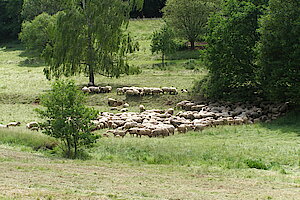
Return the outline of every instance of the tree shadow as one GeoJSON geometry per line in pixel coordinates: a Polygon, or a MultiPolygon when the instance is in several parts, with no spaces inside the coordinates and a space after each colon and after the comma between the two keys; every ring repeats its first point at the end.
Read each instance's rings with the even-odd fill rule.
{"type": "Polygon", "coordinates": [[[20,51],[19,57],[24,58],[24,60],[20,61],[18,64],[19,67],[41,67],[45,66],[45,62],[41,59],[38,53],[39,52],[31,51],[27,50],[25,46],[19,41],[17,40],[13,40],[15,41],[8,41],[0,43],[0,47],[1,51],[5,52],[9,52],[20,51]]]}
{"type": "Polygon", "coordinates": [[[300,107],[296,108],[295,108],[290,112],[285,115],[269,123],[263,123],[262,126],[268,129],[273,130],[278,130],[282,132],[293,132],[300,136],[300,107]]]}

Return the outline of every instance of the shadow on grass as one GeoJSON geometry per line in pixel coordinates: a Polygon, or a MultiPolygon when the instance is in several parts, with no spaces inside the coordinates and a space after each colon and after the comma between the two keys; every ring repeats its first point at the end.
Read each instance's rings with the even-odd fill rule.
{"type": "Polygon", "coordinates": [[[15,41],[9,41],[2,43],[0,43],[0,50],[1,48],[3,52],[11,52],[16,51],[20,51],[22,52],[18,55],[21,57],[25,58],[25,60],[19,62],[18,66],[21,67],[43,67],[45,64],[43,60],[39,57],[39,53],[38,52],[26,50],[25,46],[19,41],[17,40],[13,40],[15,41]]]}
{"type": "Polygon", "coordinates": [[[286,114],[287,115],[280,118],[269,123],[266,123],[262,124],[262,126],[271,130],[279,130],[283,132],[293,132],[297,134],[300,138],[300,107],[294,109],[292,109],[294,110],[286,114]]]}

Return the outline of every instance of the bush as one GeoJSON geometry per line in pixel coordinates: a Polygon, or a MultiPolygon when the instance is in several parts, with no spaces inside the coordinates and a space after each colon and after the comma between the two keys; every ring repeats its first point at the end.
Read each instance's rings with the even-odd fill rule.
{"type": "Polygon", "coordinates": [[[91,120],[97,117],[98,112],[91,108],[86,107],[83,103],[84,101],[84,94],[75,86],[74,82],[70,81],[56,81],[52,86],[52,90],[50,91],[41,98],[41,105],[46,109],[38,109],[37,111],[44,120],[47,120],[43,123],[40,124],[43,129],[43,133],[59,139],[62,141],[62,148],[64,153],[67,158],[76,158],[80,155],[82,151],[81,147],[88,147],[95,143],[98,136],[97,136],[90,132],[93,127],[91,120]]]}
{"type": "Polygon", "coordinates": [[[27,21],[23,22],[22,26],[22,30],[20,34],[19,33],[19,38],[25,45],[28,50],[31,50],[37,52],[40,56],[48,43],[51,43],[51,29],[53,29],[55,25],[56,21],[56,16],[51,16],[46,13],[43,13],[39,15],[32,21],[27,21]]]}

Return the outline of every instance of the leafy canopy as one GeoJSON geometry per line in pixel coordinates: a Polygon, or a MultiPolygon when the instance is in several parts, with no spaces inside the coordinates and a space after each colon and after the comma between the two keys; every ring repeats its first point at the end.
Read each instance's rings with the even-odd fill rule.
{"type": "Polygon", "coordinates": [[[169,26],[173,28],[178,35],[179,36],[186,39],[191,43],[193,49],[194,47],[194,42],[198,40],[200,36],[204,34],[209,15],[214,11],[215,11],[216,7],[215,1],[205,0],[168,0],[165,7],[163,8],[164,18],[169,26]]]}
{"type": "Polygon", "coordinates": [[[258,47],[258,62],[261,68],[260,75],[260,80],[267,98],[278,101],[291,101],[300,105],[300,28],[300,2],[297,0],[291,0],[287,1],[283,0],[269,0],[270,7],[266,15],[261,18],[261,27],[259,30],[261,37],[258,47]]]}
{"type": "Polygon", "coordinates": [[[259,39],[259,35],[256,31],[258,27],[258,18],[261,14],[261,8],[250,2],[235,0],[228,0],[222,5],[222,10],[211,17],[208,24],[207,41],[209,45],[207,51],[207,56],[209,75],[202,86],[204,89],[207,96],[213,98],[218,99],[222,98],[232,100],[250,100],[254,95],[254,93],[257,89],[256,75],[257,67],[255,64],[255,56],[254,47],[259,39]]]}
{"type": "Polygon", "coordinates": [[[60,77],[61,75],[70,76],[83,72],[89,74],[90,82],[94,83],[94,74],[97,73],[105,76],[114,77],[118,77],[122,74],[129,74],[129,67],[127,63],[126,55],[135,50],[137,46],[133,42],[129,35],[124,33],[128,25],[129,13],[133,6],[141,7],[142,0],[127,1],[117,0],[78,0],[70,1],[64,0],[68,3],[66,9],[58,15],[56,27],[53,33],[54,44],[46,46],[45,56],[46,62],[51,66],[44,71],[48,78],[55,77],[60,77]]]}

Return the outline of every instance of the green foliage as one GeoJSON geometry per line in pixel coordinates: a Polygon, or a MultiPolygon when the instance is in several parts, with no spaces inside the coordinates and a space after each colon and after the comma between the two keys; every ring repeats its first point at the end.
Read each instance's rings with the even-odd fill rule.
{"type": "Polygon", "coordinates": [[[21,26],[21,10],[22,8],[23,0],[0,0],[0,41],[6,40],[9,39],[16,39],[19,32],[20,32],[21,26]]]}
{"type": "Polygon", "coordinates": [[[262,17],[261,23],[261,27],[259,30],[261,37],[258,47],[258,60],[261,68],[260,75],[260,81],[263,86],[264,92],[269,99],[276,101],[291,101],[298,104],[300,103],[300,27],[300,2],[296,0],[285,1],[281,0],[270,0],[270,7],[268,13],[262,17]]]}
{"type": "Polygon", "coordinates": [[[61,140],[63,145],[62,148],[65,153],[66,157],[71,158],[77,158],[80,151],[80,148],[86,146],[86,147],[90,146],[95,142],[98,137],[90,132],[93,127],[91,120],[96,118],[98,113],[97,111],[91,108],[88,108],[83,104],[84,100],[84,96],[82,92],[75,86],[74,82],[70,81],[56,81],[52,86],[52,90],[47,93],[42,98],[41,104],[46,109],[37,109],[37,111],[41,117],[46,120],[46,121],[40,125],[43,129],[43,133],[53,137],[61,140]]]}
{"type": "Polygon", "coordinates": [[[64,1],[58,0],[24,0],[21,14],[24,20],[29,21],[33,20],[35,17],[45,12],[46,13],[50,15],[54,15],[55,14],[59,11],[63,10],[66,6],[64,1]]]}
{"type": "Polygon", "coordinates": [[[209,15],[216,9],[216,5],[214,1],[204,0],[168,0],[165,7],[163,9],[164,14],[164,18],[169,26],[173,28],[178,35],[179,36],[188,40],[191,44],[192,49],[194,49],[194,43],[198,40],[200,36],[204,34],[206,30],[205,28],[208,20],[209,15]]]}
{"type": "Polygon", "coordinates": [[[98,73],[105,76],[118,77],[122,74],[128,74],[129,66],[127,63],[126,55],[134,51],[138,47],[133,42],[129,35],[123,32],[126,30],[129,17],[129,13],[133,5],[140,7],[141,0],[136,0],[123,2],[119,0],[114,0],[108,1],[104,0],[82,1],[65,1],[69,3],[66,9],[58,15],[57,25],[53,35],[54,41],[54,45],[47,45],[45,56],[46,62],[51,66],[45,70],[46,78],[63,76],[69,76],[84,72],[89,75],[90,82],[94,84],[94,74],[98,73]]]}
{"type": "Polygon", "coordinates": [[[19,39],[25,44],[26,48],[33,51],[38,52],[38,54],[41,54],[45,48],[47,44],[51,42],[50,39],[50,35],[51,31],[55,25],[56,21],[56,16],[51,16],[46,13],[42,13],[36,17],[31,21],[27,21],[23,22],[22,26],[22,30],[20,34],[19,35],[19,39]]]}
{"type": "Polygon", "coordinates": [[[164,61],[165,55],[174,52],[176,49],[176,44],[174,41],[174,35],[172,31],[168,26],[164,25],[159,31],[155,31],[152,36],[152,38],[151,49],[152,53],[157,53],[161,52],[162,56],[162,63],[164,66],[164,61]]]}
{"type": "Polygon", "coordinates": [[[257,66],[254,64],[255,58],[254,47],[259,38],[257,31],[258,25],[258,20],[257,20],[261,13],[261,9],[250,2],[235,0],[230,0],[223,4],[222,10],[210,18],[208,25],[207,43],[209,44],[207,50],[207,66],[209,70],[209,77],[202,83],[207,97],[218,99],[220,98],[234,100],[249,100],[253,97],[256,90],[257,90],[256,77],[257,66]]]}

